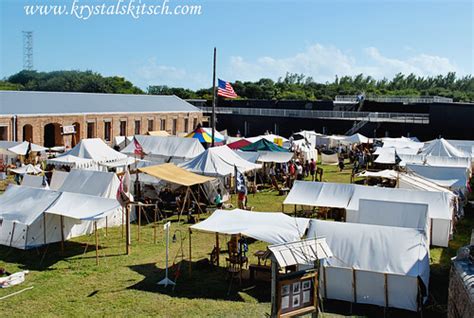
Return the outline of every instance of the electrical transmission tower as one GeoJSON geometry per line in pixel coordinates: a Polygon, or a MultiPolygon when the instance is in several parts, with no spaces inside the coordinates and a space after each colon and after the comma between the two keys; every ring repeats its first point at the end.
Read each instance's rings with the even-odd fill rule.
{"type": "Polygon", "coordinates": [[[23,31],[23,69],[26,70],[33,70],[33,31],[23,31]]]}

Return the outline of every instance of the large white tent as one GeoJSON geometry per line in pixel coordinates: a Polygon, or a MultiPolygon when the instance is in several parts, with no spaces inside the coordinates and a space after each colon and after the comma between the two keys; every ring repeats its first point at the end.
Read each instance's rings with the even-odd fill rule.
{"type": "Polygon", "coordinates": [[[243,173],[262,168],[261,165],[255,164],[243,159],[227,146],[220,146],[218,147],[209,148],[194,158],[179,165],[180,167],[192,172],[204,175],[218,177],[233,176],[236,168],[243,173]]]}
{"type": "Polygon", "coordinates": [[[103,227],[105,223],[105,218],[121,210],[118,200],[80,194],[75,194],[43,189],[20,186],[10,185],[0,199],[0,244],[21,249],[28,249],[47,244],[61,241],[73,237],[93,233],[93,222],[99,220],[98,227],[103,227]]]}
{"type": "Polygon", "coordinates": [[[45,176],[37,175],[33,175],[25,174],[20,185],[25,186],[37,188],[49,188],[49,186],[45,179],[45,176]]]}
{"type": "Polygon", "coordinates": [[[83,139],[73,148],[64,154],[87,159],[92,159],[96,163],[110,162],[124,159],[128,156],[116,151],[107,145],[102,139],[98,138],[92,138],[90,139],[83,139]]]}
{"type": "Polygon", "coordinates": [[[57,170],[54,170],[52,174],[49,186],[51,190],[59,190],[59,189],[62,185],[67,177],[69,173],[69,172],[57,170]]]}
{"type": "Polygon", "coordinates": [[[332,222],[317,220],[311,220],[308,236],[309,238],[324,237],[329,247],[333,253],[333,257],[324,260],[322,264],[321,284],[320,289],[323,297],[357,303],[368,304],[417,311],[421,306],[418,302],[420,290],[428,291],[429,277],[429,248],[423,232],[416,229],[363,224],[332,222]],[[419,288],[419,283],[424,284],[424,288],[419,288]]]}
{"type": "Polygon", "coordinates": [[[64,180],[59,190],[62,192],[68,192],[84,194],[107,198],[115,198],[120,185],[120,181],[115,173],[99,171],[73,169],[64,180]]]}
{"type": "Polygon", "coordinates": [[[424,178],[446,188],[453,190],[459,190],[465,192],[467,191],[467,186],[469,179],[470,171],[464,167],[446,166],[442,167],[438,166],[421,165],[413,164],[406,164],[406,170],[424,178]]]}
{"type": "Polygon", "coordinates": [[[470,157],[470,153],[467,153],[459,149],[452,145],[445,139],[441,138],[442,139],[437,139],[430,142],[425,145],[421,150],[421,154],[428,156],[436,156],[457,157],[470,157]]]}
{"type": "Polygon", "coordinates": [[[12,147],[8,148],[8,152],[9,151],[17,155],[25,155],[27,154],[29,148],[29,151],[34,152],[43,152],[47,150],[47,148],[25,141],[21,143],[12,147]]]}
{"type": "Polygon", "coordinates": [[[192,230],[196,230],[213,233],[218,233],[231,235],[234,234],[239,234],[272,244],[277,244],[298,241],[304,236],[310,220],[305,218],[294,218],[281,213],[257,212],[235,209],[230,211],[226,210],[216,210],[210,217],[203,221],[190,227],[192,230]]]}
{"type": "MultiPolygon", "coordinates": [[[[167,162],[180,163],[193,158],[205,151],[204,148],[198,140],[194,138],[168,137],[152,136],[136,135],[134,138],[143,149],[145,155],[145,159],[150,160],[156,163],[165,163],[167,162]]],[[[133,155],[135,151],[135,145],[133,141],[129,145],[124,148],[121,153],[133,155]]]]}
{"type": "Polygon", "coordinates": [[[88,169],[96,169],[97,165],[94,159],[84,158],[78,157],[70,154],[66,154],[55,158],[47,159],[46,162],[47,164],[52,165],[57,167],[66,166],[71,168],[88,169]]]}
{"type": "Polygon", "coordinates": [[[365,186],[350,184],[345,184],[322,182],[317,182],[297,181],[294,185],[283,204],[345,208],[346,210],[346,218],[351,219],[354,214],[358,213],[360,199],[375,199],[383,201],[428,204],[428,211],[431,223],[431,245],[447,247],[452,230],[452,221],[457,203],[453,201],[453,196],[447,192],[423,191],[412,190],[396,188],[389,188],[365,186]]]}
{"type": "Polygon", "coordinates": [[[348,136],[341,140],[341,143],[344,144],[355,144],[368,143],[370,142],[369,138],[368,138],[363,135],[359,133],[355,133],[354,135],[348,136]]]}

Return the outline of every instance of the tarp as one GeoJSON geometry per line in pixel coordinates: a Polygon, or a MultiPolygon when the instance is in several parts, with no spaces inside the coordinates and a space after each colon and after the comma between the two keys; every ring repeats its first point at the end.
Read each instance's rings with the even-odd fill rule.
{"type": "Polygon", "coordinates": [[[46,161],[47,164],[57,166],[67,166],[73,168],[89,168],[94,166],[95,164],[94,160],[92,159],[78,157],[70,154],[65,155],[54,158],[48,159],[46,161]]]}
{"type": "Polygon", "coordinates": [[[239,156],[233,151],[226,146],[220,146],[218,147],[209,148],[195,158],[181,164],[179,166],[189,171],[200,174],[210,176],[218,176],[222,177],[230,175],[234,176],[235,167],[241,172],[245,173],[251,171],[262,168],[258,165],[245,160],[239,156]]]}
{"type": "Polygon", "coordinates": [[[425,147],[421,150],[421,154],[428,156],[436,156],[459,157],[469,157],[470,155],[452,145],[447,141],[442,138],[440,139],[434,140],[429,143],[427,143],[425,147]]]}
{"type": "Polygon", "coordinates": [[[167,137],[171,135],[166,131],[164,130],[159,130],[157,131],[149,131],[148,130],[147,135],[154,136],[156,136],[167,137]]]}
{"type": "Polygon", "coordinates": [[[54,170],[52,174],[51,180],[49,186],[51,190],[59,190],[59,189],[63,184],[69,173],[64,171],[54,170]]]}
{"type": "Polygon", "coordinates": [[[288,150],[284,148],[279,146],[272,142],[264,138],[261,139],[249,145],[240,148],[240,150],[245,151],[262,151],[281,152],[288,152],[288,150]]]}
{"type": "Polygon", "coordinates": [[[47,148],[41,146],[25,141],[21,143],[8,149],[8,151],[9,151],[18,155],[26,155],[27,152],[29,147],[29,144],[31,144],[31,147],[30,151],[33,152],[43,152],[47,150],[47,148]]]}
{"type": "Polygon", "coordinates": [[[67,176],[59,189],[60,191],[65,192],[78,193],[108,198],[115,198],[120,184],[119,180],[115,173],[99,171],[73,169],[67,176]]]}
{"type": "Polygon", "coordinates": [[[140,171],[159,179],[176,184],[184,186],[192,186],[198,184],[202,184],[215,179],[213,178],[199,175],[188,171],[173,164],[169,163],[168,164],[164,164],[139,168],[139,172],[140,171]]]}
{"type": "Polygon", "coordinates": [[[83,139],[73,148],[65,154],[87,159],[92,159],[96,163],[110,162],[126,158],[127,156],[121,153],[116,151],[108,146],[102,139],[98,138],[93,138],[91,139],[83,139]]]}
{"type": "Polygon", "coordinates": [[[337,165],[339,161],[337,153],[331,154],[325,154],[323,151],[321,154],[321,163],[327,165],[337,165]]]}
{"type": "MultiPolygon", "coordinates": [[[[177,160],[176,162],[182,162],[191,159],[204,152],[204,148],[198,140],[193,138],[169,137],[146,136],[138,135],[134,137],[142,147],[146,155],[145,158],[149,160],[156,161],[167,162],[177,160]]],[[[132,142],[120,152],[127,154],[134,155],[135,147],[134,143],[132,142]]]]}
{"type": "Polygon", "coordinates": [[[296,180],[288,195],[284,201],[284,204],[289,204],[326,207],[341,208],[345,208],[348,204],[354,192],[354,186],[350,184],[329,183],[323,182],[312,182],[300,181],[296,180]]]}
{"type": "Polygon", "coordinates": [[[9,171],[18,174],[38,174],[44,172],[38,166],[34,166],[31,164],[27,164],[29,165],[22,166],[18,168],[13,169],[9,169],[9,171]]]}
{"type": "Polygon", "coordinates": [[[214,233],[218,233],[230,235],[235,234],[239,234],[272,244],[278,244],[288,242],[293,242],[301,239],[305,233],[309,223],[309,219],[301,218],[294,218],[281,213],[257,212],[235,209],[230,211],[226,210],[216,210],[210,217],[203,221],[190,227],[191,229],[196,230],[214,233]]]}
{"type": "Polygon", "coordinates": [[[406,164],[406,170],[420,176],[441,186],[446,187],[452,189],[459,189],[463,191],[466,190],[469,178],[469,170],[464,167],[436,167],[425,165],[406,164]]]}
{"type": "Polygon", "coordinates": [[[52,205],[45,210],[46,213],[60,215],[78,220],[90,220],[99,219],[109,214],[115,210],[121,207],[119,203],[116,199],[112,199],[75,193],[64,192],[52,205]]]}
{"type": "Polygon", "coordinates": [[[44,188],[48,189],[49,187],[47,182],[46,181],[44,176],[39,176],[26,174],[26,176],[25,174],[21,183],[22,186],[26,186],[36,188],[44,188]]]}
{"type": "Polygon", "coordinates": [[[356,144],[365,143],[369,143],[369,138],[366,137],[358,133],[345,137],[342,141],[341,139],[341,143],[346,144],[356,144]]]}
{"type": "Polygon", "coordinates": [[[308,237],[324,237],[334,256],[323,261],[324,269],[321,290],[326,298],[354,302],[354,297],[357,302],[417,311],[418,280],[420,276],[428,292],[429,276],[429,248],[425,238],[423,232],[415,229],[362,224],[346,223],[315,220],[311,220],[308,237]],[[384,303],[387,295],[388,304],[384,303]]]}

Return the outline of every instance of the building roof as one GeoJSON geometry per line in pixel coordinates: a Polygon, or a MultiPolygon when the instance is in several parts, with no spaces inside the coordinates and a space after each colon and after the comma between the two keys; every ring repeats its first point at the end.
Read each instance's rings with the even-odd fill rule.
{"type": "Polygon", "coordinates": [[[139,113],[162,112],[201,112],[198,108],[174,95],[141,95],[119,94],[88,93],[68,92],[49,92],[27,91],[0,91],[0,115],[39,115],[62,114],[106,113],[139,113]]]}

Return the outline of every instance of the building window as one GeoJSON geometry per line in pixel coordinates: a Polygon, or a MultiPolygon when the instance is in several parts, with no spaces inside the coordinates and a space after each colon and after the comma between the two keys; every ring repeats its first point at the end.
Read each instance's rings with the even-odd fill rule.
{"type": "Polygon", "coordinates": [[[87,123],[87,138],[95,138],[95,123],[91,122],[87,123]]]}
{"type": "Polygon", "coordinates": [[[4,141],[8,140],[8,127],[6,126],[0,126],[0,140],[4,141]]]}
{"type": "Polygon", "coordinates": [[[104,125],[104,138],[106,141],[110,141],[111,139],[111,122],[105,122],[104,125]]]}
{"type": "Polygon", "coordinates": [[[172,135],[176,135],[177,131],[177,119],[173,119],[172,126],[172,135]]]}
{"type": "Polygon", "coordinates": [[[153,131],[154,129],[154,121],[153,119],[149,119],[148,122],[148,131],[153,131]]]}
{"type": "Polygon", "coordinates": [[[120,136],[126,136],[127,134],[127,125],[126,121],[120,121],[120,136]]]}
{"type": "Polygon", "coordinates": [[[135,120],[135,135],[140,135],[141,129],[141,121],[139,120],[135,120]]]}
{"type": "Polygon", "coordinates": [[[166,131],[166,119],[161,119],[160,124],[160,130],[164,131],[165,129],[166,131]]]}
{"type": "Polygon", "coordinates": [[[194,118],[193,121],[193,128],[194,130],[197,126],[197,118],[194,118]]]}
{"type": "Polygon", "coordinates": [[[190,119],[186,118],[184,120],[184,132],[188,133],[186,132],[188,132],[189,120],[190,119]]]}

